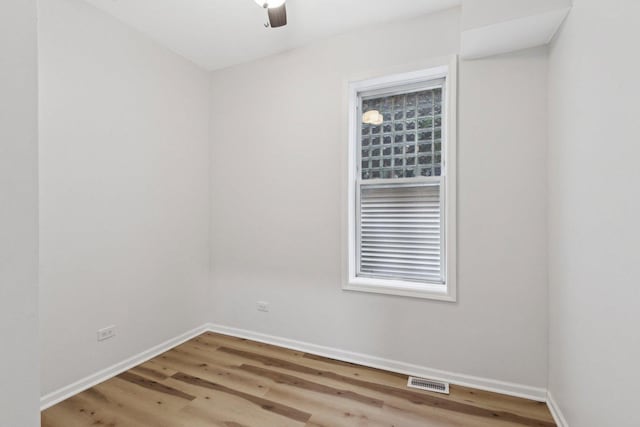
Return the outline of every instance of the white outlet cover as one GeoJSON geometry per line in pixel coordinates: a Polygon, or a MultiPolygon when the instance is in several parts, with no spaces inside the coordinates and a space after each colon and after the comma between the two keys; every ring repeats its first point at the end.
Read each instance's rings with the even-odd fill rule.
{"type": "Polygon", "coordinates": [[[103,341],[111,338],[115,336],[115,326],[110,326],[105,328],[104,328],[97,331],[97,340],[99,341],[103,341]]]}

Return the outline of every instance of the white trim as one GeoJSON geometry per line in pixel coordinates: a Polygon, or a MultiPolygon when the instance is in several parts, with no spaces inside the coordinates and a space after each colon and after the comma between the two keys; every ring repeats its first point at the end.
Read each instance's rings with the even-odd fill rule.
{"type": "Polygon", "coordinates": [[[458,385],[542,402],[546,402],[547,394],[546,389],[451,372],[363,354],[304,342],[221,325],[209,324],[208,331],[256,341],[346,362],[359,364],[363,366],[385,370],[403,374],[447,382],[458,385]]]}
{"type": "Polygon", "coordinates": [[[383,294],[437,300],[455,302],[455,297],[450,296],[447,290],[447,286],[440,284],[412,284],[411,282],[396,280],[368,278],[355,277],[351,279],[348,284],[343,285],[343,290],[369,292],[383,294]]]}
{"type": "Polygon", "coordinates": [[[457,56],[453,55],[447,58],[445,63],[428,69],[358,81],[349,83],[348,149],[347,234],[348,261],[346,276],[342,288],[349,291],[361,291],[454,302],[457,297],[456,263],[457,221],[456,201],[457,127],[457,56]],[[443,155],[442,196],[445,206],[443,254],[443,270],[445,274],[445,286],[434,287],[428,284],[418,286],[410,283],[357,277],[357,254],[356,220],[357,212],[355,203],[357,190],[358,170],[357,161],[359,118],[359,93],[386,89],[391,86],[408,85],[440,78],[445,78],[444,94],[446,98],[444,115],[446,122],[444,133],[443,155]]]}
{"type": "Polygon", "coordinates": [[[445,254],[444,258],[445,262],[444,270],[446,274],[447,295],[449,301],[456,301],[457,297],[457,173],[457,146],[458,142],[457,133],[458,122],[457,111],[458,58],[454,55],[450,59],[445,91],[446,95],[445,112],[446,123],[445,132],[445,144],[443,144],[443,184],[444,188],[443,195],[445,206],[445,225],[444,236],[445,254]]]}
{"type": "Polygon", "coordinates": [[[547,391],[547,405],[552,415],[554,420],[558,427],[569,427],[569,425],[561,410],[559,406],[553,397],[550,391],[547,391]]]}
{"type": "Polygon", "coordinates": [[[41,411],[113,377],[153,358],[211,329],[206,324],[199,327],[175,337],[127,359],[77,381],[50,393],[40,398],[40,407],[41,411]]]}

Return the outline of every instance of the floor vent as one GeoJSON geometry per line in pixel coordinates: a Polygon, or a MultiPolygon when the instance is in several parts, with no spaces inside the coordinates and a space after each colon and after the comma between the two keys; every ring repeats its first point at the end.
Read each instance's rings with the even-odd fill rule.
{"type": "Polygon", "coordinates": [[[415,377],[409,377],[407,386],[411,388],[415,388],[427,391],[435,392],[445,394],[449,394],[449,383],[443,382],[427,379],[415,377]]]}

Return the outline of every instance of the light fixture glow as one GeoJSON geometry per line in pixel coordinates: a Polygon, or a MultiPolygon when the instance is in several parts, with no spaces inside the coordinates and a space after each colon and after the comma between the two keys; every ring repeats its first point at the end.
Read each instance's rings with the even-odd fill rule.
{"type": "Polygon", "coordinates": [[[382,114],[377,110],[371,110],[364,113],[362,119],[363,123],[368,124],[377,125],[375,126],[380,125],[383,123],[384,119],[382,114]]]}
{"type": "Polygon", "coordinates": [[[272,9],[270,8],[276,8],[282,6],[285,2],[287,0],[254,0],[260,7],[272,9]]]}

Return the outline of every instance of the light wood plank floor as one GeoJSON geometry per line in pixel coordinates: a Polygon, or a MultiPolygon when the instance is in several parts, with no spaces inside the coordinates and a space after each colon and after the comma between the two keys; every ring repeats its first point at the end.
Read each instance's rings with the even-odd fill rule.
{"type": "Polygon", "coordinates": [[[309,427],[370,426],[423,427],[556,426],[545,404],[452,385],[450,396],[406,389],[406,376],[328,359],[277,347],[213,333],[206,333],[128,371],[52,407],[42,413],[42,427],[126,426],[161,427],[240,427],[244,426],[309,427]]]}

